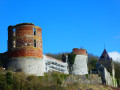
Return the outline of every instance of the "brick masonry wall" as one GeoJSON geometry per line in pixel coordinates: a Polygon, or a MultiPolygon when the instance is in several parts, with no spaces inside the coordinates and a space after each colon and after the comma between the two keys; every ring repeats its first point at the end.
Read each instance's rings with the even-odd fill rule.
{"type": "Polygon", "coordinates": [[[19,24],[15,26],[9,26],[8,29],[8,54],[9,58],[16,57],[32,57],[43,58],[42,42],[42,32],[40,27],[33,25],[35,24],[27,23],[22,23],[24,24],[19,24]],[[36,40],[36,47],[34,47],[34,40],[36,40]],[[34,27],[36,30],[36,35],[34,35],[34,27]],[[15,28],[15,35],[13,32],[15,28]],[[14,43],[15,41],[15,47],[13,47],[14,45],[13,41],[14,43]]]}
{"type": "Polygon", "coordinates": [[[82,49],[74,48],[73,51],[74,54],[79,55],[87,55],[87,51],[84,49],[82,49]]]}

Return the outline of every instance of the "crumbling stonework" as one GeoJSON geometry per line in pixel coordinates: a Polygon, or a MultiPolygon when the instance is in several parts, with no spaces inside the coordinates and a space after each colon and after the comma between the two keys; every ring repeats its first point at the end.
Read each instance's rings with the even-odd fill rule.
{"type": "Polygon", "coordinates": [[[35,24],[29,23],[21,23],[23,24],[19,24],[14,26],[9,26],[8,31],[8,54],[9,58],[16,57],[32,57],[43,58],[42,42],[42,38],[41,29],[40,27],[33,25],[35,24]]]}
{"type": "Polygon", "coordinates": [[[17,72],[23,72],[27,74],[30,74],[40,76],[44,76],[45,68],[45,63],[43,59],[37,58],[27,57],[29,58],[19,57],[15,57],[17,58],[13,58],[9,59],[8,67],[6,67],[10,70],[17,72]]]}
{"type": "Polygon", "coordinates": [[[88,74],[88,69],[87,65],[88,59],[87,53],[85,49],[75,49],[77,48],[73,49],[73,53],[76,54],[76,55],[74,63],[71,68],[71,73],[74,75],[83,75],[88,74]]]}
{"type": "Polygon", "coordinates": [[[117,87],[117,81],[116,81],[114,76],[111,75],[103,65],[102,65],[98,67],[98,72],[100,73],[98,73],[101,77],[102,83],[110,86],[117,87]]]}
{"type": "Polygon", "coordinates": [[[8,69],[12,69],[14,71],[18,71],[25,72],[27,74],[32,74],[40,76],[43,76],[45,71],[45,63],[43,59],[42,41],[42,32],[40,27],[33,25],[35,24],[29,23],[21,23],[23,24],[18,24],[14,26],[9,26],[8,29],[8,59],[9,57],[8,62],[9,60],[7,67],[8,69]]]}

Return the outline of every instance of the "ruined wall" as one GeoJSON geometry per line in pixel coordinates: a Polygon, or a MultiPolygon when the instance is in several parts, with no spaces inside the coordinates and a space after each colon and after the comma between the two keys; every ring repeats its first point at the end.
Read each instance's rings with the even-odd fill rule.
{"type": "Polygon", "coordinates": [[[41,29],[40,27],[33,25],[35,24],[27,23],[22,23],[24,24],[19,24],[15,26],[9,26],[8,31],[8,54],[9,58],[16,57],[34,57],[43,58],[42,42],[42,38],[41,29]]]}
{"type": "Polygon", "coordinates": [[[8,29],[8,59],[9,57],[8,61],[9,61],[7,65],[8,70],[9,69],[12,69],[14,71],[18,71],[25,72],[27,74],[34,74],[38,76],[43,76],[45,71],[45,63],[43,59],[42,41],[42,32],[40,27],[33,25],[35,24],[29,23],[21,23],[23,24],[18,24],[14,26],[9,26],[8,29]]]}
{"type": "Polygon", "coordinates": [[[115,77],[110,75],[110,74],[106,69],[105,67],[105,73],[106,85],[113,86],[113,87],[117,87],[117,80],[116,82],[115,77]]]}
{"type": "Polygon", "coordinates": [[[87,65],[88,59],[87,53],[85,49],[73,49],[73,53],[76,54],[75,60],[73,66],[72,64],[72,69],[71,73],[74,75],[83,75],[88,74],[88,69],[87,65]]]}
{"type": "Polygon", "coordinates": [[[74,54],[79,55],[86,55],[87,57],[87,51],[84,49],[82,49],[74,48],[73,51],[74,54]]]}
{"type": "Polygon", "coordinates": [[[101,77],[102,81],[102,83],[107,85],[110,86],[117,87],[117,82],[114,76],[111,75],[103,65],[101,65],[98,69],[98,71],[101,77]]]}
{"type": "Polygon", "coordinates": [[[23,72],[27,74],[30,74],[39,76],[43,76],[45,71],[45,63],[43,59],[41,59],[37,58],[39,59],[33,58],[30,57],[30,58],[17,57],[15,57],[17,58],[13,58],[9,59],[8,67],[6,67],[10,70],[17,72],[23,72]]]}

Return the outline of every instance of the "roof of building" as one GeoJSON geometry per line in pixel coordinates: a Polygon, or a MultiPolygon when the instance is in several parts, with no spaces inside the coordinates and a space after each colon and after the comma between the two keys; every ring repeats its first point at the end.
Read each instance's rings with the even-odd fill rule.
{"type": "Polygon", "coordinates": [[[100,59],[104,58],[105,59],[111,59],[106,50],[105,48],[101,56],[100,55],[100,59]]]}

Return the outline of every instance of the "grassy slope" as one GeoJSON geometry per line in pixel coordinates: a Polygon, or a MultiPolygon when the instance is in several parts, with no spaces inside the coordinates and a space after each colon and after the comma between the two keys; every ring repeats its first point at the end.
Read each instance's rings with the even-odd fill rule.
{"type": "Polygon", "coordinates": [[[62,84],[64,81],[68,76],[69,75],[66,75],[59,73],[56,72],[47,74],[44,75],[46,76],[42,77],[43,76],[39,77],[32,75],[29,76],[24,74],[25,73],[21,73],[17,72],[17,73],[9,71],[3,71],[1,68],[0,70],[0,90],[111,90],[111,88],[106,86],[100,85],[85,84],[75,83],[71,83],[66,85],[62,84]]]}

